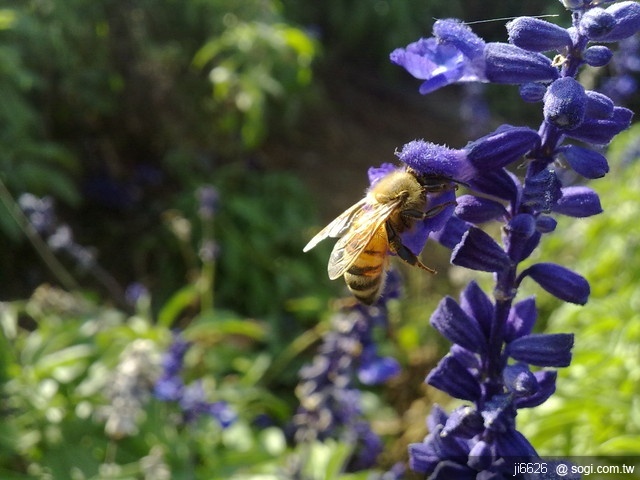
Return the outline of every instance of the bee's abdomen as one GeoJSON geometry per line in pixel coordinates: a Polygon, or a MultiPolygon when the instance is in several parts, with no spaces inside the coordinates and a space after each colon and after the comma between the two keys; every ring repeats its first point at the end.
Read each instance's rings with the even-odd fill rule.
{"type": "Polygon", "coordinates": [[[385,243],[384,248],[379,249],[367,248],[347,271],[344,275],[345,281],[348,287],[355,297],[364,304],[371,305],[378,299],[384,285],[385,272],[385,268],[387,260],[387,247],[385,243]]]}

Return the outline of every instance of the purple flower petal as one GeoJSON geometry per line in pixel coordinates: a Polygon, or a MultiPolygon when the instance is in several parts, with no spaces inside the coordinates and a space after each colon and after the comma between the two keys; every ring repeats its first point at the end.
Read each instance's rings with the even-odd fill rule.
{"type": "Polygon", "coordinates": [[[486,337],[488,338],[494,314],[494,306],[490,299],[473,279],[462,292],[460,300],[460,305],[463,311],[468,315],[476,319],[486,337]]]}
{"type": "Polygon", "coordinates": [[[542,52],[554,50],[560,50],[565,47],[571,45],[572,41],[570,36],[566,29],[554,24],[540,19],[529,17],[519,17],[507,23],[507,29],[510,43],[526,50],[538,52],[542,52]]]}
{"type": "Polygon", "coordinates": [[[461,266],[475,270],[491,272],[497,272],[509,267],[511,262],[508,256],[502,248],[485,232],[475,227],[471,227],[464,235],[461,241],[454,249],[451,256],[451,263],[455,265],[461,266]]]}
{"type": "Polygon", "coordinates": [[[604,119],[598,119],[588,118],[584,120],[580,126],[570,131],[565,132],[567,136],[585,142],[597,145],[607,145],[618,134],[630,126],[633,115],[632,111],[623,107],[615,107],[613,113],[610,118],[604,119]]]}
{"type": "Polygon", "coordinates": [[[451,215],[442,229],[433,233],[431,237],[438,242],[449,249],[453,249],[456,245],[460,243],[461,239],[471,226],[467,223],[454,216],[451,215]]]}
{"type": "Polygon", "coordinates": [[[537,148],[540,144],[540,138],[537,132],[527,127],[515,127],[508,125],[503,125],[495,131],[467,145],[464,150],[467,152],[467,158],[474,166],[482,171],[497,169],[508,165],[519,159],[528,152],[537,148]]]}
{"type": "Polygon", "coordinates": [[[485,353],[488,347],[486,338],[476,320],[466,314],[455,300],[449,296],[442,299],[431,317],[430,322],[442,335],[453,343],[457,344],[472,352],[481,353],[485,353]]]}
{"type": "Polygon", "coordinates": [[[503,169],[482,172],[467,182],[472,189],[478,192],[490,195],[508,201],[515,201],[518,195],[518,185],[514,180],[510,173],[503,169]]]}
{"type": "Polygon", "coordinates": [[[467,161],[466,154],[463,150],[456,150],[422,140],[414,140],[404,145],[400,151],[395,153],[400,160],[418,172],[427,176],[443,177],[449,179],[457,181],[465,182],[474,176],[476,172],[472,165],[467,161]]]}
{"type": "Polygon", "coordinates": [[[543,100],[544,95],[546,92],[546,87],[543,83],[530,82],[520,85],[519,90],[520,95],[522,99],[526,102],[531,103],[535,103],[543,100]]]}
{"type": "Polygon", "coordinates": [[[479,197],[471,195],[460,195],[457,200],[457,204],[455,208],[455,213],[457,217],[467,222],[478,224],[501,218],[507,216],[507,212],[504,206],[500,203],[483,197],[479,197]]]}
{"type": "Polygon", "coordinates": [[[573,145],[567,145],[558,149],[575,172],[586,178],[593,179],[603,177],[609,170],[609,166],[606,158],[601,154],[591,149],[581,147],[573,145]]]}
{"type": "Polygon", "coordinates": [[[537,318],[537,311],[535,303],[535,297],[528,297],[512,306],[507,322],[505,334],[505,341],[508,343],[519,337],[530,334],[537,318]]]}
{"type": "Polygon", "coordinates": [[[526,214],[516,214],[504,228],[508,234],[505,240],[505,247],[510,258],[515,262],[520,262],[529,256],[533,250],[539,243],[540,236],[536,230],[536,220],[532,215],[526,214]],[[535,237],[537,241],[531,242],[532,237],[535,237]]]}
{"type": "Polygon", "coordinates": [[[583,59],[585,63],[593,67],[602,67],[607,65],[611,60],[613,56],[612,50],[605,46],[599,45],[595,45],[587,48],[583,53],[583,59]]]}
{"type": "Polygon", "coordinates": [[[470,438],[482,432],[483,426],[483,420],[481,415],[475,408],[465,405],[454,410],[449,417],[442,431],[442,435],[453,435],[468,438],[470,438]]]}
{"type": "Polygon", "coordinates": [[[550,263],[537,263],[527,269],[521,273],[520,278],[528,275],[538,283],[543,288],[548,292],[560,299],[568,302],[583,305],[587,302],[590,292],[590,286],[586,279],[574,272],[566,268],[556,264],[550,263]]]}
{"type": "Polygon", "coordinates": [[[562,196],[561,184],[555,172],[551,170],[545,169],[533,176],[526,178],[522,196],[522,203],[539,212],[550,212],[554,206],[562,196]]]}
{"type": "Polygon", "coordinates": [[[399,170],[398,166],[391,163],[383,163],[378,167],[370,167],[368,170],[368,175],[370,186],[373,187],[379,180],[393,172],[399,170]]]}
{"type": "Polygon", "coordinates": [[[564,77],[554,81],[547,89],[544,99],[544,107],[543,111],[545,120],[552,125],[565,130],[571,130],[577,127],[583,122],[587,105],[587,97],[584,88],[581,84],[571,77],[564,77]]]}
{"type": "Polygon", "coordinates": [[[511,458],[511,461],[524,461],[524,457],[529,457],[531,461],[533,461],[539,458],[534,448],[521,433],[514,429],[508,429],[508,430],[496,436],[496,455],[507,458],[511,458]]]}
{"type": "Polygon", "coordinates": [[[560,334],[532,334],[517,338],[512,342],[507,345],[507,354],[516,360],[530,364],[543,367],[565,367],[569,365],[571,361],[571,351],[574,342],[574,338],[573,334],[560,334]]]}
{"type": "Polygon", "coordinates": [[[616,21],[613,15],[599,7],[595,7],[588,10],[583,14],[580,20],[579,29],[582,34],[593,40],[598,40],[605,36],[613,30],[616,24],[616,21]]]}
{"type": "Polygon", "coordinates": [[[431,370],[426,379],[426,383],[456,398],[472,401],[477,401],[480,397],[481,393],[481,389],[477,379],[453,356],[449,354],[443,358],[433,370],[431,370]]]}
{"type": "Polygon", "coordinates": [[[589,188],[584,186],[574,186],[561,189],[563,194],[554,207],[552,211],[565,215],[578,218],[589,217],[603,212],[599,198],[596,192],[589,188]]]}
{"type": "Polygon", "coordinates": [[[522,363],[518,363],[513,365],[508,365],[503,371],[503,381],[508,390],[518,397],[529,396],[537,392],[539,387],[536,378],[529,368],[527,364],[522,363]]]}
{"type": "Polygon", "coordinates": [[[593,91],[585,91],[588,99],[585,115],[590,118],[606,119],[611,117],[614,111],[615,106],[613,101],[606,95],[602,93],[593,91]]]}
{"type": "Polygon", "coordinates": [[[546,82],[556,80],[559,76],[557,68],[553,67],[549,58],[540,53],[530,52],[513,45],[501,43],[488,43],[485,48],[486,76],[489,82],[503,84],[521,84],[531,82],[546,82]]]}
{"type": "Polygon", "coordinates": [[[540,370],[542,371],[535,372],[534,375],[538,383],[538,389],[533,395],[522,397],[515,399],[515,404],[516,408],[531,408],[539,405],[545,402],[556,390],[556,384],[557,372],[554,370],[540,370]]]}
{"type": "Polygon", "coordinates": [[[536,228],[538,232],[543,233],[549,233],[554,231],[557,225],[557,221],[553,217],[545,215],[539,215],[536,220],[536,228]]]}
{"type": "Polygon", "coordinates": [[[612,5],[606,9],[607,13],[614,17],[615,23],[614,27],[606,34],[597,39],[599,41],[612,42],[616,42],[626,38],[630,37],[640,30],[640,4],[634,1],[624,1],[612,5]]]}

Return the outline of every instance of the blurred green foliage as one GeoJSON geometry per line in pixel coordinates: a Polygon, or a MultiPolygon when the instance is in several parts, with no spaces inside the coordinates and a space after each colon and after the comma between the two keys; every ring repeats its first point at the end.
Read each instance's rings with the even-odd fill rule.
{"type": "Polygon", "coordinates": [[[604,213],[592,218],[579,220],[564,218],[559,224],[558,229],[543,242],[539,259],[558,259],[588,279],[591,286],[591,296],[584,308],[566,304],[559,306],[545,294],[538,295],[542,321],[548,320],[547,331],[576,333],[571,367],[560,370],[556,392],[549,401],[537,408],[519,413],[518,423],[523,433],[541,453],[549,455],[636,455],[640,450],[640,399],[638,385],[640,378],[640,236],[638,193],[640,186],[640,159],[636,145],[640,136],[640,127],[636,125],[621,135],[611,145],[609,156],[612,172],[604,178],[595,181],[593,186],[601,196],[604,213]]]}
{"type": "MultiPolygon", "coordinates": [[[[295,462],[305,459],[306,478],[365,479],[365,474],[344,476],[340,473],[353,448],[346,443],[313,444],[303,451],[289,448],[282,426],[290,418],[296,405],[292,398],[275,393],[271,368],[283,361],[265,352],[264,345],[268,340],[268,324],[213,310],[198,313],[182,334],[193,343],[188,352],[182,374],[186,382],[200,380],[210,401],[228,401],[239,417],[228,429],[222,429],[213,419],[206,416],[192,423],[181,422],[178,406],[155,399],[151,394],[154,379],[159,375],[160,357],[171,340],[172,315],[163,312],[158,323],[149,317],[148,298],[140,299],[136,314],[130,315],[49,286],[41,286],[27,301],[4,304],[0,310],[1,346],[0,373],[4,385],[0,405],[3,417],[0,427],[0,474],[3,479],[138,479],[153,480],[191,478],[223,479],[238,478],[283,478],[295,462]],[[262,416],[273,426],[254,424],[262,416]]],[[[291,360],[296,352],[283,352],[291,360]]]]}

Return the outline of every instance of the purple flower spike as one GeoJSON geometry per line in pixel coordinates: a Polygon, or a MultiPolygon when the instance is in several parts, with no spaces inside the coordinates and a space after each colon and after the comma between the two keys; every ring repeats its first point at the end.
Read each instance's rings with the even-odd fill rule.
{"type": "Polygon", "coordinates": [[[590,292],[590,287],[588,282],[583,277],[568,269],[559,265],[551,263],[538,263],[523,271],[520,277],[528,275],[538,283],[543,288],[548,292],[560,299],[568,302],[583,305],[587,303],[590,292]]]}
{"type": "Polygon", "coordinates": [[[553,211],[562,214],[573,217],[580,218],[589,217],[603,212],[599,198],[596,192],[589,188],[584,186],[567,187],[562,189],[563,193],[562,197],[553,208],[553,211]]]}
{"type": "Polygon", "coordinates": [[[572,43],[571,37],[566,29],[559,26],[543,20],[530,17],[519,17],[507,23],[507,29],[510,43],[526,50],[537,52],[543,52],[561,49],[568,46],[572,43]]]}
{"type": "Polygon", "coordinates": [[[558,70],[551,65],[551,60],[542,54],[528,51],[510,44],[496,43],[488,43],[485,48],[486,76],[490,82],[501,84],[521,84],[531,82],[548,82],[559,78],[558,70]]]}
{"type": "Polygon", "coordinates": [[[490,272],[496,272],[506,269],[511,263],[510,258],[500,246],[485,232],[475,227],[471,227],[464,235],[460,244],[452,251],[451,260],[452,264],[476,270],[490,272]]]}
{"type": "Polygon", "coordinates": [[[609,170],[609,166],[606,158],[600,153],[590,149],[573,145],[568,145],[559,149],[559,153],[563,155],[567,162],[575,172],[586,178],[593,179],[603,177],[609,170]]]}
{"type": "Polygon", "coordinates": [[[488,347],[486,339],[477,321],[465,313],[457,302],[452,298],[448,296],[441,301],[431,317],[430,321],[431,325],[439,331],[442,335],[453,343],[457,344],[472,352],[481,353],[485,353],[488,347]]]}
{"type": "Polygon", "coordinates": [[[583,87],[574,79],[570,77],[565,77],[556,80],[549,86],[544,97],[544,109],[543,111],[545,120],[556,127],[567,130],[571,130],[579,126],[582,122],[584,118],[587,105],[587,96],[583,87]]]}
{"type": "Polygon", "coordinates": [[[571,350],[573,346],[574,340],[573,334],[531,334],[519,338],[507,345],[507,354],[516,360],[530,364],[543,367],[565,367],[569,365],[571,360],[571,350]]]}
{"type": "Polygon", "coordinates": [[[504,167],[519,159],[528,152],[535,149],[540,145],[540,138],[537,132],[526,127],[515,127],[508,125],[503,125],[495,131],[481,138],[468,145],[464,149],[467,153],[468,160],[477,168],[482,171],[493,170],[504,167]]]}
{"type": "Polygon", "coordinates": [[[456,150],[422,140],[414,140],[404,145],[401,151],[396,153],[399,159],[413,169],[427,176],[439,176],[458,181],[465,182],[474,176],[476,172],[472,165],[467,160],[465,152],[461,150],[456,150]]]}

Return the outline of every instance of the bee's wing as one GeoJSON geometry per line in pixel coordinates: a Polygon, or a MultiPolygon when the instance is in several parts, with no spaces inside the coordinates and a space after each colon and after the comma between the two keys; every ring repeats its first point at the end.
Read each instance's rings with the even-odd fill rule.
{"type": "Polygon", "coordinates": [[[361,208],[351,227],[340,239],[335,245],[330,257],[328,265],[329,278],[333,280],[343,275],[351,266],[363,251],[374,235],[378,232],[380,228],[398,206],[399,201],[392,201],[394,202],[369,204],[366,208],[361,208]]]}
{"type": "Polygon", "coordinates": [[[364,198],[352,206],[337,217],[310,240],[307,245],[303,248],[303,252],[307,252],[316,246],[318,243],[326,238],[330,237],[334,238],[342,236],[352,223],[353,219],[357,216],[366,202],[366,198],[364,198]]]}

